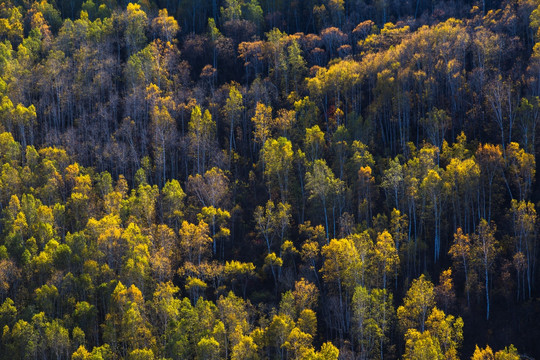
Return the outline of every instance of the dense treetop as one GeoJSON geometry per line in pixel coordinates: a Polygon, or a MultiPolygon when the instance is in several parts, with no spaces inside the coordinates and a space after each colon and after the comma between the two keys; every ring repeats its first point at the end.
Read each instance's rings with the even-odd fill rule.
{"type": "Polygon", "coordinates": [[[499,1],[273,0],[142,0],[136,3],[112,0],[6,0],[0,3],[0,330],[0,359],[445,359],[515,359],[540,357],[538,243],[536,159],[540,149],[536,134],[540,117],[540,3],[536,0],[499,1]]]}

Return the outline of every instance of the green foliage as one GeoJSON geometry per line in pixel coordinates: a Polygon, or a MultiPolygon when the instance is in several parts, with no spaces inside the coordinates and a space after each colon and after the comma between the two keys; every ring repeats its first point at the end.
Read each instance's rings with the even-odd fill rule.
{"type": "Polygon", "coordinates": [[[519,352],[499,339],[518,341],[526,356],[536,356],[535,337],[526,318],[538,309],[538,256],[536,164],[540,110],[540,8],[535,1],[497,2],[401,2],[397,7],[387,1],[261,1],[257,0],[120,2],[113,0],[34,1],[6,0],[0,3],[0,359],[338,359],[454,359],[470,357],[474,343],[491,339],[493,348],[475,348],[472,359],[518,359],[519,352]],[[464,338],[464,317],[472,331],[464,338]],[[436,287],[427,277],[441,280],[436,287]]]}
{"type": "Polygon", "coordinates": [[[407,292],[407,295],[404,299],[404,305],[399,307],[397,310],[397,315],[402,331],[406,331],[409,329],[416,329],[424,332],[427,319],[431,313],[435,304],[434,293],[434,286],[423,274],[417,279],[413,280],[411,286],[407,292]]]}

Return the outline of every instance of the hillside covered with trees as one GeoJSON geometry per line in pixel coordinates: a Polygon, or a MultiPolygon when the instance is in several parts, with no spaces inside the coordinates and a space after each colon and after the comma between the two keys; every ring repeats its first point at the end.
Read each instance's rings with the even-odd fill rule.
{"type": "Polygon", "coordinates": [[[540,151],[537,134],[540,117],[540,2],[536,0],[437,0],[139,0],[2,0],[0,8],[0,359],[124,359],[345,360],[362,359],[511,360],[540,358],[539,227],[536,210],[540,197],[535,163],[540,151]]]}

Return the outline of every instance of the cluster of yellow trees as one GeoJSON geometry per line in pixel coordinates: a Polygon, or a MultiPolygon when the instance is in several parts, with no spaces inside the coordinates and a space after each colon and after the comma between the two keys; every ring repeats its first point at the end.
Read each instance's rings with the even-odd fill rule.
{"type": "Polygon", "coordinates": [[[514,342],[525,355],[538,355],[537,328],[529,314],[538,308],[538,268],[536,158],[539,153],[536,134],[540,116],[540,6],[534,0],[485,1],[476,6],[460,0],[451,3],[336,0],[285,1],[231,0],[121,3],[114,0],[28,1],[8,0],[0,3],[0,330],[0,359],[9,359],[415,359],[520,359],[514,342]]]}

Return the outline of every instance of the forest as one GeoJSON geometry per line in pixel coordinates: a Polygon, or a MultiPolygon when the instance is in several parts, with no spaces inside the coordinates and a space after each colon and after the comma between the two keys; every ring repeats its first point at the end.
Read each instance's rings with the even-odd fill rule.
{"type": "Polygon", "coordinates": [[[540,121],[540,0],[138,0],[1,0],[0,5],[0,359],[147,360],[157,359],[310,360],[402,359],[407,360],[512,360],[540,358],[539,224],[536,209],[540,201],[536,164],[540,143],[536,136],[540,121]]]}

